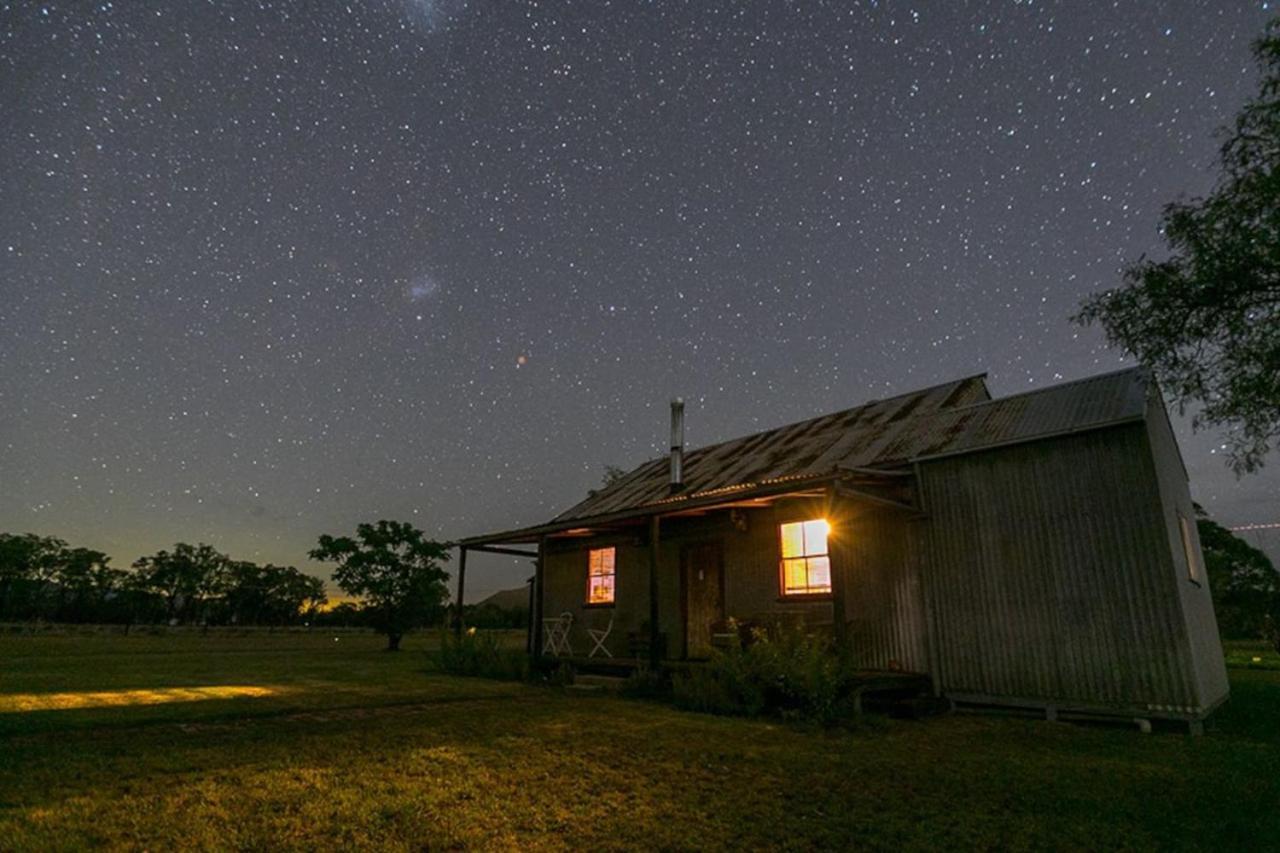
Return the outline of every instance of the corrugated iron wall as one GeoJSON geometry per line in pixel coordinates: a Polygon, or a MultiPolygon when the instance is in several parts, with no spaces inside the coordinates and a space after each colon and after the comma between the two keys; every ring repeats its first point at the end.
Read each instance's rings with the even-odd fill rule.
{"type": "Polygon", "coordinates": [[[921,572],[931,611],[936,677],[944,691],[953,694],[1034,701],[1070,706],[1194,713],[1199,705],[1184,623],[1173,584],[1161,502],[1144,424],[1137,423],[924,463],[919,472],[927,511],[921,572]]]}
{"type": "Polygon", "coordinates": [[[876,669],[898,668],[918,672],[928,671],[925,641],[926,630],[922,596],[912,559],[909,526],[904,513],[849,501],[841,501],[835,514],[831,543],[835,564],[844,574],[848,643],[858,666],[876,669]]]}
{"type": "Polygon", "coordinates": [[[1164,514],[1166,538],[1172,557],[1171,567],[1186,626],[1198,694],[1202,707],[1212,707],[1225,698],[1229,690],[1222,646],[1195,519],[1195,512],[1188,486],[1187,477],[1163,403],[1153,394],[1147,421],[1147,427],[1164,514]],[[1181,533],[1179,515],[1188,519],[1200,576],[1194,583],[1191,579],[1181,533]]]}

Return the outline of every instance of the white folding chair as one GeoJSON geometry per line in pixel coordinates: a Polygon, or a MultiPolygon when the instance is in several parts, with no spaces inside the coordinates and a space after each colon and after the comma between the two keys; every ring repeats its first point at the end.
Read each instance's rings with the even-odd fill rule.
{"type": "Polygon", "coordinates": [[[553,654],[560,655],[572,655],[572,649],[570,643],[570,634],[574,615],[566,610],[556,619],[552,634],[552,644],[553,654]]]}
{"type": "Polygon", "coordinates": [[[614,619],[612,613],[605,629],[587,628],[587,633],[595,645],[588,656],[593,658],[597,652],[602,652],[607,657],[613,658],[613,656],[605,644],[612,630],[614,619]]]}
{"type": "Polygon", "coordinates": [[[559,629],[561,622],[560,617],[549,617],[543,619],[543,654],[557,655],[559,642],[558,638],[559,634],[559,629]]]}

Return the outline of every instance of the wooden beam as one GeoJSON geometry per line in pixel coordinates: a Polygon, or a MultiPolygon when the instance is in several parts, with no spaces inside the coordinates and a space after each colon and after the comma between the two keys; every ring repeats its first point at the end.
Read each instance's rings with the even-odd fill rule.
{"type": "Polygon", "coordinates": [[[465,582],[466,558],[468,550],[467,546],[460,546],[459,551],[458,580],[456,606],[454,625],[455,636],[460,636],[463,628],[463,606],[465,582]]]}
{"type": "Polygon", "coordinates": [[[659,586],[658,581],[660,534],[660,517],[655,514],[650,519],[649,552],[649,652],[650,666],[656,670],[661,662],[659,615],[659,586]]]}
{"type": "Polygon", "coordinates": [[[748,498],[772,496],[785,497],[812,491],[826,487],[837,475],[828,473],[762,484],[745,484],[700,494],[681,495],[622,510],[553,523],[462,539],[459,543],[472,547],[494,543],[528,543],[543,535],[562,533],[575,528],[593,528],[616,525],[622,526],[641,525],[653,514],[670,515],[676,512],[697,508],[714,508],[748,498]]]}
{"type": "Polygon", "coordinates": [[[833,486],[826,490],[825,501],[825,517],[830,521],[837,521],[832,526],[834,531],[835,549],[828,543],[832,592],[833,624],[833,639],[841,656],[846,653],[847,629],[847,612],[845,600],[845,576],[847,565],[851,552],[846,530],[841,530],[838,524],[836,509],[836,491],[833,486]]]}
{"type": "Polygon", "coordinates": [[[893,470],[872,468],[857,466],[837,466],[839,471],[866,476],[874,479],[883,478],[909,478],[913,476],[913,472],[905,470],[893,470]]]}
{"type": "Polygon", "coordinates": [[[912,504],[874,494],[861,489],[853,488],[847,485],[840,484],[835,487],[837,493],[848,497],[871,502],[912,513],[919,513],[920,509],[912,504]]]}
{"type": "Polygon", "coordinates": [[[545,549],[546,536],[539,538],[538,547],[538,553],[535,563],[534,590],[532,616],[532,654],[535,659],[540,659],[543,652],[544,627],[543,623],[545,574],[545,549]]]}
{"type": "Polygon", "coordinates": [[[526,654],[531,654],[533,645],[534,628],[535,624],[533,620],[535,585],[535,578],[532,577],[526,582],[529,588],[528,612],[526,634],[526,654]]]}
{"type": "Polygon", "coordinates": [[[536,559],[538,555],[536,551],[530,551],[496,546],[482,545],[471,545],[465,547],[469,550],[487,553],[536,559]]]}

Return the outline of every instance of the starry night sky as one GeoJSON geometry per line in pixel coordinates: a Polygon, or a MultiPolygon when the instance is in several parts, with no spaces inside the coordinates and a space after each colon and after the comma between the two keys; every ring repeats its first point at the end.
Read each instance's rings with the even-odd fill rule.
{"type": "MultiPolygon", "coordinates": [[[[302,565],[317,535],[383,517],[407,520],[444,539],[542,521],[598,485],[605,463],[628,467],[664,451],[668,398],[686,397],[689,444],[708,443],[983,370],[998,395],[1121,367],[1122,355],[1068,320],[1085,294],[1117,284],[1123,262],[1162,251],[1157,219],[1164,203],[1210,189],[1221,127],[1257,86],[1249,45],[1274,13],[1262,2],[507,2],[123,2],[0,3],[0,530],[49,533],[112,553],[119,565],[178,540],[206,541],[238,558],[302,565]]],[[[1227,524],[1279,521],[1280,463],[1238,482],[1216,452],[1221,440],[1178,425],[1195,496],[1227,524]]],[[[468,574],[475,596],[523,581],[529,565],[494,559],[468,574]]]]}

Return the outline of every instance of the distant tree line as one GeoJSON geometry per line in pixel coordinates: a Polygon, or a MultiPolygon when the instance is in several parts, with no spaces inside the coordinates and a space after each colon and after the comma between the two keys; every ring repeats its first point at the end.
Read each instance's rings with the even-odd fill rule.
{"type": "Polygon", "coordinates": [[[241,625],[293,625],[316,618],[327,601],[323,581],[289,566],[263,565],[233,559],[206,544],[177,543],[173,548],[138,559],[129,570],[112,567],[108,556],[102,552],[69,545],[60,539],[35,535],[0,533],[0,621],[44,620],[77,623],[241,625]]]}

